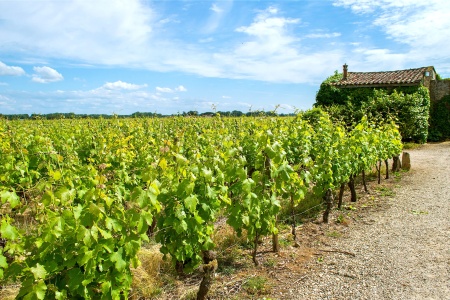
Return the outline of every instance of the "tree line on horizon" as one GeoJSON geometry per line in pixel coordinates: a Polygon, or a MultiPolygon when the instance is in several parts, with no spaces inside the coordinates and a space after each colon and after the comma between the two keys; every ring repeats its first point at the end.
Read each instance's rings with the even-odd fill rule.
{"type": "Polygon", "coordinates": [[[228,111],[206,112],[200,113],[197,111],[191,111],[173,114],[164,114],[148,112],[136,112],[129,115],[105,114],[77,114],[72,112],[68,113],[30,114],[0,114],[0,118],[12,120],[23,119],[21,120],[30,119],[32,120],[37,119],[45,119],[49,120],[54,119],[96,119],[101,118],[105,119],[114,118],[125,118],[148,117],[160,118],[180,116],[189,117],[212,117],[217,115],[230,117],[255,116],[294,116],[294,113],[284,114],[279,114],[273,111],[251,111],[246,113],[236,110],[228,111]]]}

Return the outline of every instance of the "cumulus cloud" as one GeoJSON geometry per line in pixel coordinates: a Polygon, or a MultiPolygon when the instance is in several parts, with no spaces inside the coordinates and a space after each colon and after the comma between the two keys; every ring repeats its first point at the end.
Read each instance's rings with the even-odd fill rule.
{"type": "Polygon", "coordinates": [[[138,0],[118,1],[100,0],[94,1],[74,0],[72,1],[21,1],[1,4],[0,17],[2,24],[0,28],[0,35],[2,39],[2,47],[11,51],[29,52],[32,56],[56,57],[60,58],[79,59],[85,62],[99,64],[128,64],[140,62],[145,53],[149,54],[148,40],[152,32],[152,24],[156,22],[153,12],[149,6],[138,0]]]}
{"type": "Polygon", "coordinates": [[[21,67],[13,66],[9,66],[4,63],[0,61],[0,76],[20,76],[25,74],[25,72],[21,67]]]}
{"type": "Polygon", "coordinates": [[[34,67],[33,69],[35,73],[32,76],[32,81],[35,82],[42,83],[46,83],[55,82],[63,80],[63,76],[58,72],[50,67],[45,66],[43,67],[34,67]]]}
{"type": "Polygon", "coordinates": [[[102,88],[110,90],[135,90],[147,87],[147,84],[139,85],[125,82],[118,80],[120,81],[112,82],[108,82],[102,86],[102,88]]]}
{"type": "MultiPolygon", "coordinates": [[[[317,82],[330,72],[329,65],[336,65],[340,57],[336,51],[313,53],[300,47],[300,37],[295,34],[296,26],[300,23],[300,19],[285,17],[275,5],[256,12],[255,18],[249,24],[235,28],[234,32],[228,32],[230,38],[220,48],[213,45],[209,36],[198,37],[203,43],[188,41],[184,38],[173,39],[173,32],[169,31],[171,23],[162,22],[165,16],[158,16],[151,6],[140,0],[114,1],[99,0],[95,1],[74,0],[69,3],[58,1],[44,2],[40,1],[9,3],[3,4],[0,11],[2,46],[9,53],[22,52],[31,59],[52,59],[69,60],[74,63],[95,66],[102,65],[137,68],[158,71],[175,71],[201,75],[206,77],[241,78],[277,82],[317,82]],[[324,67],[307,66],[318,57],[321,62],[329,64],[324,73],[324,67]],[[307,76],[307,70],[313,70],[307,76]]],[[[211,33],[221,26],[233,7],[233,0],[217,1],[210,5],[210,14],[204,25],[199,28],[199,34],[211,33]]],[[[167,88],[162,87],[159,92],[170,93],[167,88]]]]}
{"type": "MultiPolygon", "coordinates": [[[[448,56],[446,52],[441,49],[450,49],[450,39],[448,39],[450,32],[450,20],[448,13],[450,10],[450,1],[446,0],[431,0],[427,1],[411,0],[335,0],[334,5],[351,9],[354,13],[369,16],[373,25],[378,26],[386,35],[386,37],[400,44],[406,45],[409,48],[401,53],[393,53],[385,48],[378,49],[368,48],[366,53],[369,60],[375,59],[384,62],[401,61],[403,65],[430,65],[430,62],[442,62],[439,67],[446,71],[450,71],[450,65],[444,62],[448,56]]],[[[359,51],[365,49],[360,46],[359,51]]]]}
{"type": "Polygon", "coordinates": [[[325,75],[331,72],[330,66],[335,66],[341,64],[342,53],[340,49],[311,50],[302,46],[300,37],[295,34],[295,27],[301,23],[301,19],[284,17],[277,7],[271,6],[266,9],[258,12],[251,23],[246,26],[239,26],[235,31],[243,35],[242,42],[230,51],[217,53],[213,56],[213,60],[221,63],[222,77],[252,79],[273,82],[318,83],[322,81],[325,75]]]}
{"type": "Polygon", "coordinates": [[[236,50],[236,51],[242,55],[253,56],[261,55],[262,53],[269,54],[283,53],[283,52],[291,50],[286,47],[299,40],[292,35],[290,35],[287,29],[289,25],[300,23],[300,19],[285,18],[277,15],[278,11],[275,7],[270,7],[259,13],[255,18],[252,24],[248,26],[242,26],[236,29],[237,32],[244,33],[253,38],[251,41],[246,42],[236,50]]]}

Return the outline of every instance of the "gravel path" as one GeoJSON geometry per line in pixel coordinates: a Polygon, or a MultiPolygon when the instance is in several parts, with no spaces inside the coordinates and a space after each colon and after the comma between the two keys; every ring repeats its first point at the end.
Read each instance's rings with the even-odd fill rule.
{"type": "Polygon", "coordinates": [[[297,299],[445,299],[450,299],[450,142],[435,144],[428,144],[416,150],[410,150],[412,170],[401,179],[401,187],[397,188],[387,208],[369,215],[365,221],[359,223],[344,237],[331,240],[330,248],[343,250],[351,253],[331,253],[324,256],[322,263],[311,268],[311,273],[294,288],[295,293],[282,298],[297,299]]]}

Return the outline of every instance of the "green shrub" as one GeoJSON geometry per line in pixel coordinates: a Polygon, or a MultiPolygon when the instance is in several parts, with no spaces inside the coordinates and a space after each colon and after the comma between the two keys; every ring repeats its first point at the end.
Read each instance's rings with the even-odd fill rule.
{"type": "Polygon", "coordinates": [[[430,114],[430,118],[429,141],[438,141],[443,140],[450,139],[450,95],[447,95],[439,101],[431,104],[430,114]]]}

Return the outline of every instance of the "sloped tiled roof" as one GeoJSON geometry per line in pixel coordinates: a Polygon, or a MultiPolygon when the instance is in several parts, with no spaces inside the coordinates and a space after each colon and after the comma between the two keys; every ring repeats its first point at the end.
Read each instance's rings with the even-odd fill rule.
{"type": "Polygon", "coordinates": [[[418,84],[422,81],[425,72],[429,70],[429,67],[424,67],[420,68],[404,70],[391,71],[377,72],[348,72],[346,81],[343,79],[337,82],[331,83],[332,85],[339,86],[353,86],[394,85],[413,85],[418,84]]]}

